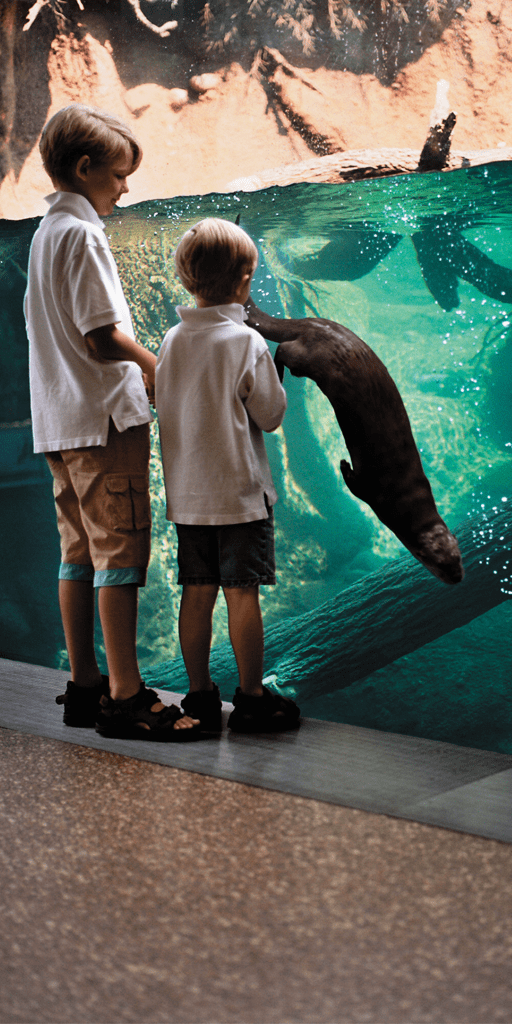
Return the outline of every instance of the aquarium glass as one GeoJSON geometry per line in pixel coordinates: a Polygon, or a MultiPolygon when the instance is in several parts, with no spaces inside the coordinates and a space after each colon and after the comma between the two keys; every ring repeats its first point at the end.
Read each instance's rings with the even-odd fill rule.
{"type": "MultiPolygon", "coordinates": [[[[512,165],[498,163],[443,173],[404,175],[346,184],[301,184],[255,192],[150,201],[115,212],[106,227],[140,340],[157,352],[165,331],[177,322],[176,304],[191,302],[174,273],[172,254],[181,233],[204,216],[236,217],[257,243],[261,257],[251,293],[258,306],[277,317],[320,317],[342,323],[366,341],[386,365],[401,392],[441,516],[467,546],[491,543],[479,561],[494,577],[479,605],[480,578],[467,573],[453,614],[445,584],[428,575],[370,509],[347,490],[339,470],[340,458],[349,458],[331,406],[312,381],[284,375],[289,404],[283,427],[265,439],[279,498],[275,511],[278,585],[261,589],[263,615],[269,641],[266,671],[270,685],[278,689],[287,647],[321,608],[326,623],[336,608],[336,631],[320,628],[317,643],[340,651],[322,681],[310,687],[307,656],[285,680],[305,715],[512,752],[510,627],[511,623],[508,501],[512,501],[511,458],[512,434],[512,165]],[[409,594],[425,592],[426,635],[414,624],[414,650],[407,650],[409,594]],[[401,582],[389,621],[380,616],[379,587],[396,571],[401,582]],[[345,632],[358,650],[356,676],[347,687],[343,666],[345,632]],[[366,593],[371,609],[363,623],[356,616],[366,593]],[[386,653],[365,663],[365,652],[372,644],[386,653]],[[281,653],[277,662],[274,653],[278,633],[281,653]]],[[[51,481],[42,456],[32,456],[27,381],[27,348],[22,309],[29,244],[38,221],[0,222],[0,314],[3,332],[1,388],[2,470],[0,497],[5,535],[12,540],[1,568],[3,656],[60,667],[67,665],[57,605],[58,542],[54,522],[51,481]]],[[[166,522],[164,492],[155,421],[151,473],[154,526],[150,574],[140,602],[139,651],[146,680],[171,689],[186,689],[176,633],[180,591],[176,583],[176,544],[173,526],[166,522]]],[[[228,660],[226,607],[220,597],[214,619],[214,644],[228,660]]],[[[216,679],[225,700],[233,694],[233,667],[219,659],[216,679]]]]}

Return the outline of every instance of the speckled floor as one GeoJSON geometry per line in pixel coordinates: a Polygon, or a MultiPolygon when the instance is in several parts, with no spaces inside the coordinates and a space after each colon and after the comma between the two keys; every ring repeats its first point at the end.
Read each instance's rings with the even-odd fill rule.
{"type": "Polygon", "coordinates": [[[507,843],[212,776],[84,744],[81,734],[74,743],[11,727],[0,729],[0,1022],[23,1024],[301,1024],[509,1024],[512,1020],[512,848],[507,843]]]}

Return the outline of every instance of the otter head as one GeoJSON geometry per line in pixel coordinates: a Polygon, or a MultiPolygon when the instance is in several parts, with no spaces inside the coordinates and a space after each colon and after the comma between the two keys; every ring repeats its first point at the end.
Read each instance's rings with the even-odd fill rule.
{"type": "Polygon", "coordinates": [[[441,521],[428,529],[421,532],[410,547],[411,553],[431,572],[445,583],[450,584],[455,584],[463,580],[464,574],[460,550],[456,539],[444,523],[441,521]]]}

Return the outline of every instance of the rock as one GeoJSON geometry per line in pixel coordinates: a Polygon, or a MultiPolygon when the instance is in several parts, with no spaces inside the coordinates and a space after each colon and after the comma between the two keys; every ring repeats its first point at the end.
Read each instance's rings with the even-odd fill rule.
{"type": "Polygon", "coordinates": [[[188,102],[188,94],[187,90],[178,88],[169,89],[168,98],[172,110],[177,111],[181,110],[188,102]]]}
{"type": "Polygon", "coordinates": [[[192,91],[199,94],[203,94],[216,89],[220,86],[222,80],[220,74],[210,73],[205,73],[192,76],[189,81],[189,86],[192,91]]]}

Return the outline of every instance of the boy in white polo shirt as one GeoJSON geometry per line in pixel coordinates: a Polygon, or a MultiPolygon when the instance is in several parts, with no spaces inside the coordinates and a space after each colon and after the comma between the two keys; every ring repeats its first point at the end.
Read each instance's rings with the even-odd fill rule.
{"type": "Polygon", "coordinates": [[[47,199],[50,207],[35,234],[30,255],[25,310],[29,340],[31,399],[35,452],[44,452],[53,475],[62,556],[59,578],[59,601],[72,675],[65,694],[56,701],[64,704],[64,723],[73,726],[93,726],[104,735],[177,741],[199,737],[199,726],[176,708],[165,708],[154,691],[146,690],[140,675],[136,654],[137,588],[145,583],[150,547],[149,458],[149,425],[152,418],[145,386],[153,388],[156,357],[134,340],[130,315],[100,217],[111,214],[121,195],[128,192],[127,177],[138,167],[143,153],[129,128],[112,115],[74,103],[55,114],[43,131],[40,147],[44,165],[57,191],[47,199]],[[101,677],[94,648],[94,588],[99,588],[98,602],[110,677],[101,677]]]}
{"type": "Polygon", "coordinates": [[[245,325],[244,309],[259,254],[250,237],[234,223],[209,217],[185,233],[175,253],[176,270],[184,286],[196,298],[196,308],[177,307],[181,322],[167,333],[158,357],[156,375],[156,397],[167,500],[167,517],[177,525],[179,582],[183,587],[179,621],[180,643],[191,689],[181,703],[186,713],[200,720],[203,732],[218,732],[221,726],[219,690],[210,677],[209,666],[213,611],[220,585],[227,603],[230,637],[238,667],[240,684],[233,699],[234,708],[227,725],[237,732],[279,731],[297,726],[300,712],[294,702],[270,692],[262,683],[264,638],[258,586],[275,584],[272,505],[277,500],[261,431],[274,431],[283,420],[287,399],[266,343],[257,332],[245,325]]]}

